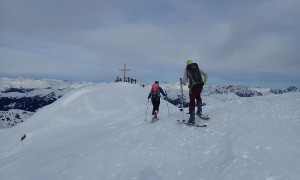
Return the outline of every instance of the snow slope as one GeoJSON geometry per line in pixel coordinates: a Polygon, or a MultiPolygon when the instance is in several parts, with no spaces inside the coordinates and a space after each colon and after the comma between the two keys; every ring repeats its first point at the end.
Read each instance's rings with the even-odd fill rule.
{"type": "Polygon", "coordinates": [[[62,179],[66,180],[91,179],[108,179],[167,180],[195,179],[199,180],[250,179],[277,180],[288,179],[295,180],[300,178],[300,111],[299,107],[300,99],[300,92],[278,95],[261,96],[249,98],[223,98],[212,96],[205,96],[204,100],[207,104],[204,108],[204,112],[210,115],[211,119],[202,123],[208,124],[207,128],[200,128],[177,124],[175,119],[188,118],[186,114],[181,113],[178,108],[162,100],[160,107],[160,120],[154,123],[150,123],[151,103],[147,104],[148,88],[142,88],[138,85],[123,83],[102,84],[70,92],[50,105],[43,108],[36,113],[25,122],[11,128],[0,130],[0,179],[11,180],[20,179],[37,180],[41,179],[48,180],[62,179]],[[26,137],[23,141],[19,140],[26,132],[26,137]]]}
{"type": "Polygon", "coordinates": [[[51,104],[59,98],[73,90],[92,86],[96,83],[86,82],[76,82],[57,80],[45,79],[39,80],[33,79],[29,79],[20,77],[16,79],[4,78],[0,78],[0,128],[6,128],[14,126],[21,122],[25,121],[28,118],[38,110],[46,105],[51,104]]]}

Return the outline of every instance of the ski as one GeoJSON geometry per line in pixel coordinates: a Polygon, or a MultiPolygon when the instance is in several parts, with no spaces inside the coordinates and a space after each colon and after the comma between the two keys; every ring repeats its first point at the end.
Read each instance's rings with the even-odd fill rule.
{"type": "Polygon", "coordinates": [[[209,119],[208,115],[197,115],[198,117],[204,120],[209,120],[210,118],[209,119]]]}
{"type": "MultiPolygon", "coordinates": [[[[197,115],[197,114],[195,115],[201,119],[205,120],[209,120],[210,118],[209,119],[208,115],[197,115]]],[[[185,113],[188,114],[190,113],[185,113]]]]}
{"type": "Polygon", "coordinates": [[[177,120],[178,123],[187,125],[191,126],[200,127],[205,127],[208,125],[201,125],[188,123],[184,120],[177,120]]]}

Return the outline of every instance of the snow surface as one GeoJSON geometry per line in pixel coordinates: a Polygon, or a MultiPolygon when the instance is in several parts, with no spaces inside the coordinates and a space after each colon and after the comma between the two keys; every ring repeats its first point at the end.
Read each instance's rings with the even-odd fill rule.
{"type": "Polygon", "coordinates": [[[88,179],[169,180],[203,180],[251,180],[281,180],[286,179],[297,180],[300,176],[300,96],[299,92],[248,98],[214,96],[203,96],[204,101],[208,104],[204,107],[204,112],[212,118],[208,121],[201,121],[209,126],[202,128],[177,124],[176,119],[188,118],[187,114],[180,112],[178,108],[162,100],[160,106],[159,121],[150,124],[152,105],[146,101],[150,89],[127,83],[105,83],[77,90],[71,92],[49,105],[41,109],[25,122],[11,128],[0,130],[0,180],[53,180],[58,179],[71,180],[88,179]],[[25,133],[26,137],[23,141],[19,140],[25,133]]]}

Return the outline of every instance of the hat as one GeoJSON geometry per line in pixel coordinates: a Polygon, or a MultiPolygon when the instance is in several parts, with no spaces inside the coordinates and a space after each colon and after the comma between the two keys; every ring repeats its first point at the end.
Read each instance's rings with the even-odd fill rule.
{"type": "Polygon", "coordinates": [[[186,65],[192,64],[194,62],[191,60],[187,60],[186,65]]]}
{"type": "Polygon", "coordinates": [[[159,84],[159,82],[157,81],[155,81],[155,84],[159,84]]]}

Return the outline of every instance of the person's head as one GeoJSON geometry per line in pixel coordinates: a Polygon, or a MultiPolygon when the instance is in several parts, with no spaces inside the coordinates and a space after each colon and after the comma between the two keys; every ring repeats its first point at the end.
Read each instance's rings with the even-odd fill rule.
{"type": "Polygon", "coordinates": [[[191,60],[187,60],[186,65],[192,64],[194,62],[191,60]]]}
{"type": "Polygon", "coordinates": [[[159,84],[159,82],[157,81],[155,81],[155,84],[159,84]]]}

